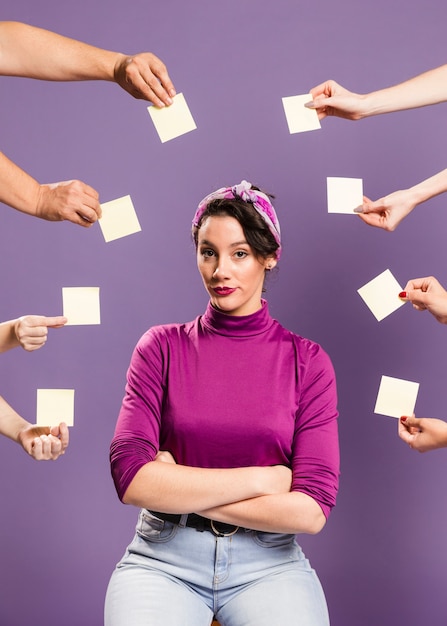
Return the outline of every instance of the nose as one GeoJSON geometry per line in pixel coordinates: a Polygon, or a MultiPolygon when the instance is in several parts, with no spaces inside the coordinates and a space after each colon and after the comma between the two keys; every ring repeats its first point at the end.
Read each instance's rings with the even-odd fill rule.
{"type": "Polygon", "coordinates": [[[230,277],[229,262],[225,259],[223,257],[219,257],[219,258],[213,273],[213,278],[217,280],[223,280],[230,277]]]}

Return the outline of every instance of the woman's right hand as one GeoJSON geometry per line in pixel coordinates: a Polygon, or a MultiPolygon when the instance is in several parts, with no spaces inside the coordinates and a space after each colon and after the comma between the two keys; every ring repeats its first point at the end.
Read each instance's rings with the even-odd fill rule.
{"type": "Polygon", "coordinates": [[[177,464],[172,454],[168,451],[164,451],[160,450],[157,454],[154,460],[156,462],[161,462],[173,464],[177,464]]]}

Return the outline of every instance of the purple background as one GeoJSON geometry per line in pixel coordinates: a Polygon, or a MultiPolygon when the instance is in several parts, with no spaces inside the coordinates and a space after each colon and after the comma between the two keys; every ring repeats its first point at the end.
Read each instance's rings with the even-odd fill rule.
{"type": "Polygon", "coordinates": [[[398,440],[396,420],[372,413],[382,373],[422,383],[415,412],[421,415],[445,417],[446,328],[407,305],[378,324],[355,290],[389,267],[402,286],[411,278],[432,274],[447,285],[445,262],[446,198],[441,196],[418,208],[393,234],[367,227],[358,218],[326,213],[326,176],[363,177],[365,194],[374,199],[422,180],[445,167],[446,104],[352,123],[336,119],[325,120],[321,131],[289,135],[280,97],[304,93],[329,77],[360,93],[392,84],[445,62],[446,4],[440,0],[393,0],[317,2],[230,0],[218,3],[207,0],[121,1],[2,0],[2,19],[28,22],[106,48],[130,53],[151,50],[166,62],[178,91],[184,93],[199,129],[162,146],[142,101],[135,101],[111,83],[59,84],[13,78],[1,78],[2,150],[43,183],[78,178],[96,187],[103,202],[131,193],[143,232],[105,245],[98,225],[87,231],[68,223],[46,223],[1,206],[0,246],[2,262],[0,320],[31,313],[53,315],[62,313],[62,286],[100,286],[102,325],[53,330],[46,348],[30,355],[19,349],[1,356],[1,393],[25,418],[35,420],[36,387],[75,387],[75,422],[67,455],[56,463],[34,463],[11,441],[1,438],[0,624],[10,626],[100,626],[108,577],[132,536],[138,511],[118,503],[109,473],[108,448],[120,405],[130,353],[139,336],[152,324],[189,320],[203,311],[207,299],[196,270],[188,229],[197,201],[214,188],[246,178],[276,194],[285,247],[279,271],[267,288],[271,311],[285,326],[322,344],[333,360],[338,376],[342,473],[338,504],[322,534],[300,540],[324,584],[333,626],[445,625],[446,615],[446,452],[418,455],[398,440]]]}

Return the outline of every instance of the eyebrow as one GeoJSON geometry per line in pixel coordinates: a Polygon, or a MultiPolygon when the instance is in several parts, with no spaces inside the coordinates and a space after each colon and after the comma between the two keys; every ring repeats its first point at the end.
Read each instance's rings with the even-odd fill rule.
{"type": "MultiPolygon", "coordinates": [[[[242,241],[235,242],[231,244],[230,243],[230,247],[237,247],[241,245],[249,245],[247,241],[245,240],[240,240],[242,241]]],[[[208,245],[212,247],[214,247],[214,244],[211,242],[205,239],[198,241],[198,245],[208,245]]]]}

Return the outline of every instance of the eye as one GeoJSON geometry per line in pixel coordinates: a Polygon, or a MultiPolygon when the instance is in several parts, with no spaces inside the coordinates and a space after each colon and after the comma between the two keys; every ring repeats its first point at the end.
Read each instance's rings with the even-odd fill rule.
{"type": "Polygon", "coordinates": [[[235,252],[235,254],[236,258],[240,259],[244,258],[248,256],[248,254],[247,252],[242,250],[239,250],[235,252]]]}
{"type": "Polygon", "coordinates": [[[216,254],[214,252],[212,249],[202,249],[201,251],[201,255],[207,258],[212,257],[216,254]]]}

